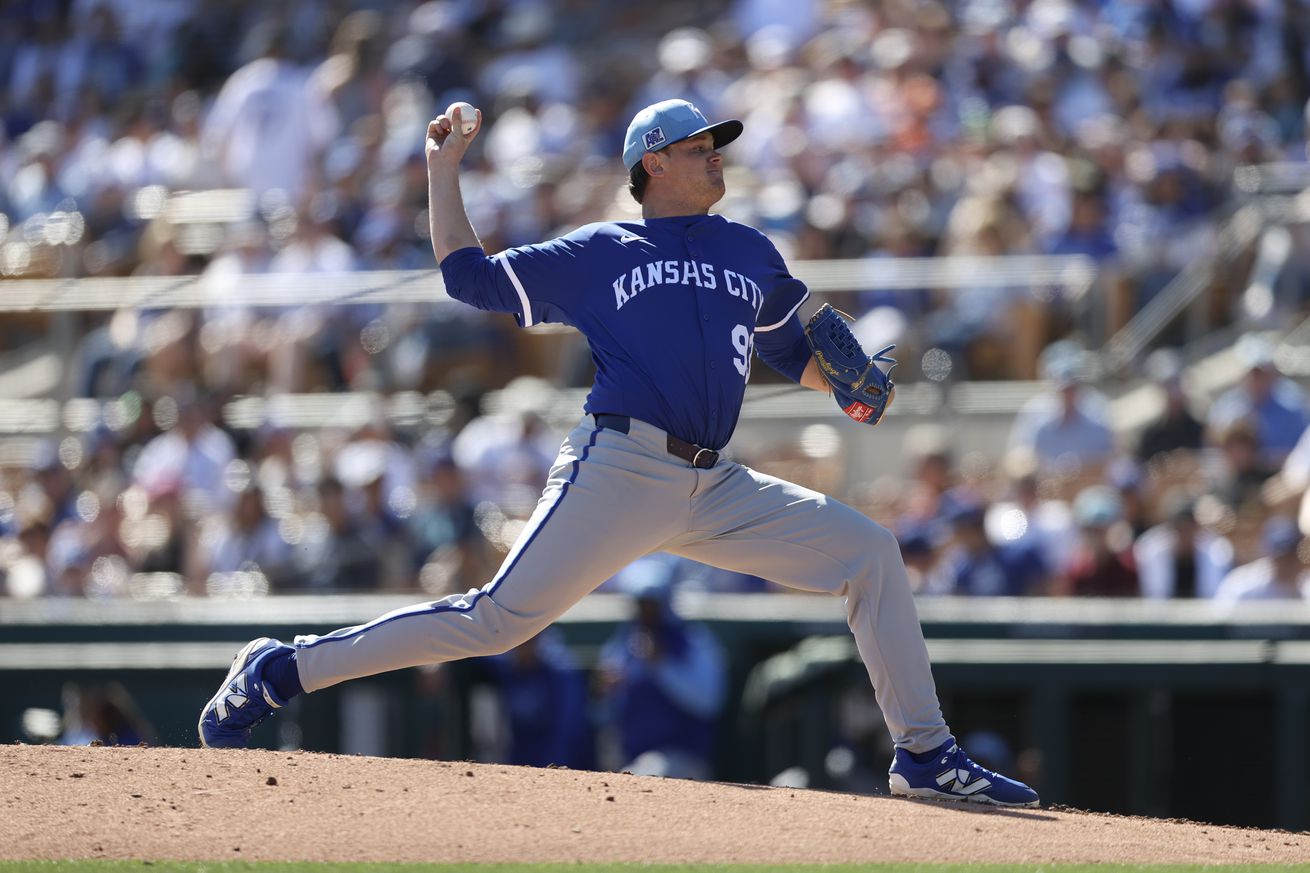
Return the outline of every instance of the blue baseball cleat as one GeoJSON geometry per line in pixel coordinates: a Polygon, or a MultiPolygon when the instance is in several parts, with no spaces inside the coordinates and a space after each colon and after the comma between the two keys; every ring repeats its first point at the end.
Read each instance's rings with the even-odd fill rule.
{"type": "Polygon", "coordinates": [[[284,651],[291,651],[291,647],[271,638],[258,638],[249,643],[238,652],[226,677],[217,692],[202,710],[198,725],[201,746],[211,748],[241,748],[246,746],[253,728],[286,703],[261,676],[262,667],[270,657],[284,651]]]}
{"type": "Polygon", "coordinates": [[[1040,804],[1037,793],[1024,784],[987,769],[970,759],[952,738],[942,745],[927,763],[917,764],[906,750],[897,747],[889,773],[889,786],[892,794],[920,798],[975,802],[1011,807],[1035,807],[1040,804]]]}

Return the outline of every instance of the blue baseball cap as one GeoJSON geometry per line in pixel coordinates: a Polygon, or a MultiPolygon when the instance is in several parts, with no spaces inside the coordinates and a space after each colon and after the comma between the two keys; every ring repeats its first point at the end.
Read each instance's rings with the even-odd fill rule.
{"type": "Polygon", "coordinates": [[[623,152],[624,165],[630,172],[645,153],[661,149],[668,145],[708,132],[712,134],[714,147],[718,149],[736,139],[743,131],[742,121],[732,119],[711,124],[696,106],[685,100],[673,99],[653,104],[639,111],[632,120],[627,130],[623,152]]]}

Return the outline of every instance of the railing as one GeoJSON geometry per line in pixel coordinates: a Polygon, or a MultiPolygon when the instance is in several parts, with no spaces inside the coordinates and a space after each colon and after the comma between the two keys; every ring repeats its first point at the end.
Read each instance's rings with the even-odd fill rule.
{"type": "MultiPolygon", "coordinates": [[[[1099,355],[1097,376],[1121,374],[1140,357],[1172,322],[1191,307],[1210,286],[1217,271],[1232,264],[1252,247],[1265,231],[1310,221],[1310,164],[1269,164],[1241,167],[1235,172],[1234,185],[1239,192],[1250,197],[1222,225],[1207,256],[1191,262],[1124,326],[1105,343],[1099,355]]],[[[1278,234],[1264,239],[1252,281],[1269,287],[1287,257],[1291,242],[1278,234]]]]}
{"type": "MultiPolygon", "coordinates": [[[[243,275],[238,281],[224,280],[220,294],[205,276],[17,280],[0,283],[0,313],[115,310],[121,308],[196,308],[230,306],[268,307],[389,303],[449,303],[439,270],[413,270],[316,274],[266,273],[243,275]]],[[[1083,256],[1019,256],[963,257],[893,258],[793,262],[791,269],[814,293],[836,293],[878,290],[945,289],[993,287],[1056,287],[1076,298],[1086,293],[1098,275],[1094,260],[1083,256]]]]}

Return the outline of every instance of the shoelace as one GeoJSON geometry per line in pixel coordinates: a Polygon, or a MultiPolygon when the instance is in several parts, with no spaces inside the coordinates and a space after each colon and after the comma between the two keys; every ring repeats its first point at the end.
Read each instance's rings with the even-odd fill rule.
{"type": "Polygon", "coordinates": [[[986,777],[997,779],[1002,779],[1006,778],[997,773],[986,768],[969,757],[962,749],[957,746],[955,750],[956,766],[958,769],[961,758],[966,763],[967,768],[975,771],[986,777]]]}

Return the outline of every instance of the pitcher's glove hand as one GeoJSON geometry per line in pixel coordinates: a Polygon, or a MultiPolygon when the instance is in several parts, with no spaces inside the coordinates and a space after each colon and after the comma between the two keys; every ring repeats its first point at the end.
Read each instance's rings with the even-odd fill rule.
{"type": "Polygon", "coordinates": [[[821,373],[830,386],[833,395],[843,412],[855,421],[871,425],[877,425],[894,397],[894,385],[888,375],[897,362],[885,355],[895,347],[889,345],[871,357],[867,356],[851,331],[843,315],[828,304],[824,304],[810,319],[805,328],[806,338],[821,373]],[[878,366],[878,362],[892,364],[885,374],[878,366]]]}

